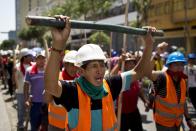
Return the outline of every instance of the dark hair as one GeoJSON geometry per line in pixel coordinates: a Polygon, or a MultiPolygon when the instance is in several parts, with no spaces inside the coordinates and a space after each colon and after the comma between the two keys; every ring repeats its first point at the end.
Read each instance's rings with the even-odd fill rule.
{"type": "Polygon", "coordinates": [[[81,68],[86,69],[87,65],[92,62],[95,61],[104,61],[102,60],[87,60],[89,61],[84,61],[81,67],[81,68]]]}
{"type": "Polygon", "coordinates": [[[87,65],[92,61],[84,61],[81,67],[81,68],[86,69],[87,65]]]}
{"type": "Polygon", "coordinates": [[[24,58],[23,56],[20,60],[20,63],[23,63],[24,62],[24,58]]]}

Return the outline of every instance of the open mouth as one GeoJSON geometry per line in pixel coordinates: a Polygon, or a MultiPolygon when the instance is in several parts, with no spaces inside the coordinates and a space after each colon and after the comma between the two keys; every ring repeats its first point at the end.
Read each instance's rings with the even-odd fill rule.
{"type": "Polygon", "coordinates": [[[103,77],[98,77],[94,79],[98,82],[102,82],[103,81],[103,77]]]}

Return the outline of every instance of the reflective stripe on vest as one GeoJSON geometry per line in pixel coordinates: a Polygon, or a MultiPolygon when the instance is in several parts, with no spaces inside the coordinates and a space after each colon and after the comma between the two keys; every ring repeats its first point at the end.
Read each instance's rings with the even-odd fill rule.
{"type": "Polygon", "coordinates": [[[117,131],[118,125],[117,121],[116,123],[114,123],[113,127],[111,129],[107,129],[103,131],[117,131]]]}
{"type": "Polygon", "coordinates": [[[178,104],[178,100],[175,87],[173,83],[173,81],[171,77],[166,73],[165,72],[166,78],[166,93],[167,93],[165,98],[163,98],[158,95],[156,96],[154,106],[155,106],[155,110],[154,115],[155,122],[161,125],[169,127],[178,126],[181,124],[184,112],[184,108],[186,96],[186,86],[185,81],[183,78],[180,82],[180,86],[181,94],[180,102],[178,104]]]}
{"type": "Polygon", "coordinates": [[[183,118],[183,114],[181,114],[178,116],[177,116],[174,114],[167,113],[159,110],[157,109],[156,108],[155,112],[164,117],[171,118],[169,119],[174,119],[183,118]]]}
{"type": "MultiPolygon", "coordinates": [[[[49,102],[48,111],[48,120],[49,124],[55,127],[62,129],[66,129],[66,131],[67,131],[68,117],[66,109],[62,106],[60,105],[56,105],[54,102],[54,101],[50,103],[49,102]]],[[[61,71],[59,75],[59,80],[63,80],[61,71]]]]}
{"type": "Polygon", "coordinates": [[[181,103],[177,104],[173,103],[168,103],[163,100],[158,96],[157,96],[155,100],[156,101],[165,106],[171,108],[183,108],[184,106],[185,105],[181,103]]]}
{"type": "MultiPolygon", "coordinates": [[[[117,121],[114,109],[113,101],[109,86],[105,80],[103,80],[104,87],[106,87],[107,92],[108,90],[108,95],[102,98],[102,121],[99,121],[103,123],[102,124],[103,131],[117,131],[117,121]]],[[[82,91],[79,85],[77,83],[78,95],[79,107],[79,111],[78,124],[76,128],[70,130],[75,131],[90,131],[91,129],[91,111],[90,102],[90,98],[86,93],[82,91]]]]}
{"type": "Polygon", "coordinates": [[[68,122],[67,118],[68,119],[67,113],[64,107],[53,104],[55,103],[50,103],[48,107],[48,118],[49,124],[54,126],[58,128],[65,129],[67,128],[67,124],[65,123],[69,123],[68,122]]]}
{"type": "Polygon", "coordinates": [[[51,117],[61,120],[65,120],[66,116],[67,115],[63,115],[62,117],[62,115],[51,112],[48,112],[51,117]]]}

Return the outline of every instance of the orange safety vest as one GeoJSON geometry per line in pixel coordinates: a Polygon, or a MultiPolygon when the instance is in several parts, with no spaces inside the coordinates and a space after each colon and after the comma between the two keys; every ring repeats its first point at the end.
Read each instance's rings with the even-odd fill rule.
{"type": "MultiPolygon", "coordinates": [[[[49,124],[58,128],[65,129],[66,131],[69,129],[67,128],[68,122],[68,114],[66,110],[63,106],[59,105],[55,105],[54,101],[53,103],[52,101],[50,104],[49,102],[48,109],[48,118],[49,124]]],[[[59,74],[59,79],[62,80],[63,80],[62,75],[62,73],[59,74]]]]}
{"type": "MultiPolygon", "coordinates": [[[[76,128],[70,130],[75,131],[91,131],[91,110],[90,106],[91,106],[90,102],[90,98],[86,93],[82,91],[79,85],[77,84],[78,93],[79,107],[79,115],[78,124],[76,128]]],[[[104,87],[105,85],[107,92],[108,90],[108,95],[102,98],[102,117],[103,131],[108,131],[112,130],[117,131],[117,121],[116,116],[114,110],[113,99],[108,85],[106,81],[104,79],[104,87]]]]}
{"type": "Polygon", "coordinates": [[[158,95],[156,96],[154,106],[155,106],[154,115],[155,122],[161,125],[168,127],[178,126],[181,124],[184,112],[185,101],[186,97],[186,86],[185,81],[183,78],[180,82],[181,94],[180,102],[178,104],[178,101],[175,86],[174,86],[172,78],[166,73],[165,72],[166,76],[166,88],[167,94],[165,98],[163,98],[158,95]]]}

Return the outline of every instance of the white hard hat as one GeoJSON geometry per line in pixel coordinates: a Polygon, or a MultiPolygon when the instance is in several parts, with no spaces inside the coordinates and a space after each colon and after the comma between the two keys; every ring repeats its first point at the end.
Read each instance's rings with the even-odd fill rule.
{"type": "Polygon", "coordinates": [[[32,50],[29,50],[31,55],[34,57],[36,57],[36,55],[37,53],[31,49],[32,50]]]}
{"type": "Polygon", "coordinates": [[[74,63],[76,63],[76,59],[77,51],[73,50],[72,50],[67,53],[65,55],[63,59],[63,62],[74,63]]]}
{"type": "Polygon", "coordinates": [[[22,50],[21,48],[20,54],[20,58],[21,58],[28,55],[32,55],[31,52],[28,48],[23,48],[22,50]]]}
{"type": "Polygon", "coordinates": [[[141,57],[143,54],[143,52],[141,51],[135,51],[134,55],[137,57],[141,57]]]}
{"type": "Polygon", "coordinates": [[[46,57],[46,55],[45,50],[43,50],[41,51],[36,53],[36,57],[41,56],[46,57]]]}
{"type": "Polygon", "coordinates": [[[43,49],[39,47],[36,47],[32,48],[32,52],[33,51],[37,53],[41,52],[43,49]]]}
{"type": "Polygon", "coordinates": [[[7,53],[11,55],[13,55],[13,51],[11,50],[7,50],[7,53]]]}
{"type": "Polygon", "coordinates": [[[5,52],[4,50],[2,55],[8,55],[8,53],[6,49],[5,52]]]}
{"type": "Polygon", "coordinates": [[[76,57],[76,66],[80,66],[79,67],[83,65],[84,64],[83,62],[91,60],[102,60],[106,61],[106,58],[102,50],[98,45],[92,44],[88,44],[84,45],[79,49],[77,54],[76,57]]]}

